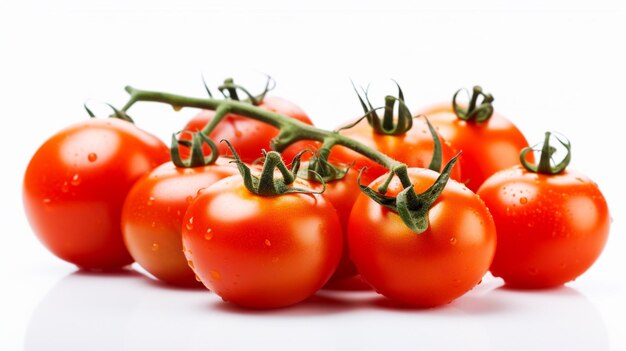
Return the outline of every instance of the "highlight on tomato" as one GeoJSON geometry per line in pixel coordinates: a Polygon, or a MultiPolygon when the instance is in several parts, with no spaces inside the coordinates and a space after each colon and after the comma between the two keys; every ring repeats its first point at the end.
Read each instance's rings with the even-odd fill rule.
{"type": "MultiPolygon", "coordinates": [[[[271,150],[271,140],[278,135],[279,130],[273,126],[256,120],[234,114],[227,114],[215,127],[208,136],[216,143],[222,140],[228,140],[236,151],[243,162],[252,163],[258,158],[262,150],[271,150]]],[[[227,98],[249,103],[262,109],[284,115],[309,125],[313,125],[312,121],[300,107],[290,101],[274,96],[266,96],[273,87],[273,81],[269,76],[265,90],[259,95],[255,96],[243,87],[234,83],[232,79],[226,79],[223,85],[218,88],[227,98]],[[237,91],[243,92],[247,98],[241,100],[237,91]]],[[[183,130],[194,132],[202,131],[213,119],[217,112],[210,110],[202,110],[185,125],[183,130]]],[[[283,157],[289,163],[301,149],[314,146],[315,143],[308,141],[300,141],[282,151],[283,157]]],[[[218,143],[219,155],[226,155],[230,154],[229,148],[224,143],[218,143]]],[[[205,146],[205,153],[211,152],[205,146]]],[[[212,96],[211,92],[207,88],[207,92],[212,96]]]]}
{"type": "MultiPolygon", "coordinates": [[[[369,100],[366,91],[363,97],[355,88],[360,102],[365,113],[365,117],[339,129],[339,133],[381,152],[398,161],[406,164],[410,167],[429,168],[439,172],[442,166],[455,156],[455,152],[448,142],[431,126],[426,118],[412,116],[408,108],[405,104],[402,90],[398,87],[398,97],[386,96],[383,118],[379,116],[369,100]],[[441,152],[443,158],[436,164],[432,163],[434,152],[441,152]],[[394,117],[394,109],[397,102],[397,116],[394,117]]],[[[330,159],[345,163],[353,163],[356,170],[365,169],[361,176],[363,183],[368,184],[380,176],[387,173],[388,169],[375,161],[346,147],[338,146],[332,149],[330,159]]],[[[452,170],[451,179],[461,180],[462,167],[458,166],[452,170]]]]}
{"type": "Polygon", "coordinates": [[[408,175],[411,184],[402,184],[399,177],[381,176],[368,186],[361,186],[364,193],[358,197],[351,214],[348,229],[348,243],[352,260],[363,278],[379,293],[391,299],[405,304],[422,307],[431,307],[446,304],[463,295],[479,283],[489,268],[496,248],[496,229],[489,211],[482,200],[464,185],[453,180],[448,181],[451,168],[457,160],[458,155],[448,163],[441,174],[428,169],[404,168],[404,175],[408,175]]]}
{"type": "Polygon", "coordinates": [[[226,301],[248,308],[276,308],[295,304],[311,296],[326,283],[336,269],[342,253],[342,243],[341,225],[335,210],[328,200],[317,192],[302,188],[308,184],[294,180],[299,166],[299,155],[295,160],[291,170],[287,169],[277,152],[268,152],[260,177],[254,174],[238,157],[237,164],[242,175],[225,178],[200,191],[189,207],[183,219],[183,229],[182,236],[185,255],[196,274],[205,286],[226,301]],[[276,168],[281,175],[276,177],[276,168]]]}
{"type": "Polygon", "coordinates": [[[566,168],[571,160],[570,142],[562,137],[556,138],[567,154],[561,162],[554,164],[551,160],[556,149],[550,143],[553,134],[546,132],[538,164],[529,163],[525,155],[533,150],[525,147],[520,156],[521,164],[494,174],[482,185],[478,192],[491,211],[496,225],[498,236],[498,247],[490,270],[494,276],[502,277],[507,285],[518,288],[546,288],[559,286],[575,279],[588,270],[600,255],[607,240],[611,221],[607,203],[597,184],[583,174],[566,168]]]}
{"type": "Polygon", "coordinates": [[[169,160],[168,147],[156,137],[136,127],[125,113],[116,110],[117,118],[94,119],[75,124],[55,134],[41,145],[31,159],[25,173],[23,185],[23,200],[27,218],[34,232],[45,247],[58,257],[84,269],[97,270],[113,270],[131,264],[133,260],[125,246],[120,228],[121,212],[125,197],[135,181],[158,165],[169,160]]]}
{"type": "MultiPolygon", "coordinates": [[[[435,105],[419,111],[419,115],[425,115],[444,139],[448,141],[454,150],[463,152],[460,162],[462,173],[462,181],[471,190],[476,192],[482,183],[492,174],[502,169],[518,164],[518,158],[519,150],[528,147],[528,143],[522,133],[510,120],[495,112],[492,103],[494,99],[492,95],[484,93],[481,87],[474,86],[468,106],[463,106],[457,103],[457,97],[461,90],[457,91],[454,95],[451,103],[435,105]]],[[[529,154],[529,161],[533,161],[533,156],[529,154]]]]}
{"type": "Polygon", "coordinates": [[[126,246],[134,260],[148,272],[158,279],[169,284],[184,286],[201,286],[188,264],[182,249],[182,233],[183,217],[188,206],[199,190],[209,186],[221,179],[238,173],[237,168],[230,164],[229,160],[218,157],[216,146],[204,134],[194,133],[187,145],[192,151],[190,158],[185,160],[179,154],[180,142],[173,135],[171,144],[172,161],[162,164],[136,182],[126,198],[122,213],[122,230],[126,246]],[[212,153],[208,156],[204,156],[202,146],[208,144],[212,153]]]}

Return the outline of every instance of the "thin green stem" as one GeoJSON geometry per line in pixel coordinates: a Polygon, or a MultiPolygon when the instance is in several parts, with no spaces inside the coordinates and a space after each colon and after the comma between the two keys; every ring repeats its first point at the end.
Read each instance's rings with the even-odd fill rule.
{"type": "MultiPolygon", "coordinates": [[[[135,103],[145,101],[163,103],[178,107],[188,107],[215,110],[219,120],[228,113],[238,114],[271,125],[280,129],[280,133],[272,144],[277,151],[281,151],[288,146],[299,140],[313,140],[322,142],[328,145],[339,145],[347,147],[371,159],[387,168],[392,169],[403,164],[378,151],[350,138],[337,133],[317,128],[299,121],[268,110],[261,109],[248,103],[227,99],[223,100],[208,98],[196,98],[155,91],[142,90],[127,86],[126,90],[130,95],[129,101],[120,111],[128,111],[135,103]]],[[[208,135],[220,121],[216,120],[205,127],[202,132],[208,135]]]]}

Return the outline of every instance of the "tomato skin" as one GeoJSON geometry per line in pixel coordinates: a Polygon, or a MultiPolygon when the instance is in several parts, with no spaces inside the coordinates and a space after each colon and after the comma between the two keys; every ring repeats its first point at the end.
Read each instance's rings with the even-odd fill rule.
{"type": "MultiPolygon", "coordinates": [[[[527,140],[515,125],[503,116],[495,113],[486,121],[478,123],[459,119],[453,111],[452,105],[448,103],[432,106],[418,113],[428,116],[429,120],[439,133],[458,151],[463,151],[460,160],[462,172],[462,182],[466,184],[469,189],[476,192],[482,183],[491,175],[500,170],[519,164],[519,154],[522,149],[529,146],[527,140]]],[[[530,152],[527,159],[532,162],[533,158],[530,152]]]]}
{"type": "Polygon", "coordinates": [[[136,262],[158,279],[170,284],[185,286],[200,286],[182,251],[182,229],[183,217],[188,206],[201,188],[207,187],[219,180],[238,173],[237,168],[229,164],[226,160],[218,159],[214,165],[191,168],[178,168],[171,162],[164,163],[137,181],[127,196],[122,213],[122,230],[127,248],[136,262]]]}
{"type": "MultiPolygon", "coordinates": [[[[347,243],[347,230],[350,214],[357,197],[360,193],[357,180],[358,176],[358,172],[351,168],[342,179],[331,181],[325,183],[325,189],[322,194],[332,205],[335,209],[339,218],[342,228],[344,243],[347,243]]],[[[333,285],[336,281],[352,277],[358,274],[356,268],[350,259],[348,245],[344,245],[341,260],[335,272],[328,283],[333,285]]],[[[312,189],[321,191],[323,187],[321,183],[310,181],[312,189]]]]}
{"type": "MultiPolygon", "coordinates": [[[[347,136],[383,153],[398,161],[405,163],[410,167],[427,168],[432,160],[434,148],[433,138],[424,119],[414,119],[412,128],[401,136],[377,134],[367,121],[363,120],[350,129],[341,130],[340,134],[347,136]]],[[[389,170],[376,162],[350,149],[340,146],[332,148],[330,159],[349,164],[354,162],[353,168],[357,170],[367,167],[362,176],[361,180],[362,184],[368,184],[381,175],[386,174],[389,170]]],[[[456,153],[449,143],[440,136],[442,151],[442,165],[448,162],[456,153]]],[[[453,169],[451,176],[452,179],[460,180],[462,168],[458,166],[453,169]]]]}
{"type": "Polygon", "coordinates": [[[93,119],[73,125],[55,134],[38,149],[30,161],[25,174],[23,186],[23,198],[26,215],[33,230],[43,244],[58,257],[85,269],[104,270],[117,269],[134,262],[124,244],[120,228],[120,218],[122,206],[127,193],[137,179],[158,165],[169,160],[169,150],[162,141],[126,121],[110,118],[105,120],[93,119]]]}
{"type": "MultiPolygon", "coordinates": [[[[268,124],[243,116],[228,114],[208,136],[217,143],[219,155],[232,155],[231,151],[226,144],[219,142],[223,139],[228,140],[235,149],[243,162],[251,163],[261,157],[263,149],[267,151],[271,150],[270,141],[278,135],[278,129],[268,124]]],[[[278,97],[267,96],[258,107],[290,117],[310,125],[314,124],[303,110],[291,102],[278,97]]],[[[215,115],[215,111],[209,110],[202,110],[199,114],[192,118],[183,129],[194,132],[202,130],[215,115]]],[[[294,144],[283,151],[283,158],[289,163],[300,150],[317,144],[306,141],[302,141],[294,144]]],[[[209,153],[209,148],[205,145],[204,152],[209,153]]]]}
{"type": "Polygon", "coordinates": [[[490,209],[495,221],[498,234],[498,245],[491,269],[492,274],[503,278],[508,286],[520,288],[547,288],[561,285],[574,279],[587,270],[599,256],[607,240],[610,224],[608,206],[605,199],[595,183],[576,171],[568,170],[556,175],[547,175],[529,172],[519,165],[494,174],[482,185],[478,193],[490,209]]]}
{"type": "MultiPolygon", "coordinates": [[[[496,230],[489,211],[480,198],[460,183],[450,180],[429,211],[429,228],[421,234],[415,234],[403,223],[398,214],[378,204],[363,194],[359,196],[353,208],[348,227],[348,242],[352,259],[364,279],[380,294],[403,303],[423,307],[431,307],[448,303],[462,295],[479,283],[491,264],[496,245],[496,230]]],[[[409,168],[409,175],[417,193],[421,193],[434,183],[439,173],[425,169],[409,168]]],[[[396,196],[403,188],[397,177],[392,180],[386,196],[396,196]]],[[[370,185],[374,189],[382,183],[385,177],[380,177],[370,185]]]]}
{"type": "Polygon", "coordinates": [[[202,283],[225,300],[248,308],[274,308],[292,305],[309,297],[325,284],[336,268],[342,252],[341,226],[335,210],[325,198],[317,194],[291,194],[267,197],[254,195],[246,189],[240,176],[232,176],[224,179],[201,191],[188,208],[183,221],[183,243],[186,256],[202,283]]]}

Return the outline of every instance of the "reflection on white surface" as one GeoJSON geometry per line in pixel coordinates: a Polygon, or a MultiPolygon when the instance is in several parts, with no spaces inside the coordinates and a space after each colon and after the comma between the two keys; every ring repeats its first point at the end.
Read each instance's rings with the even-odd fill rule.
{"type": "Polygon", "coordinates": [[[595,307],[577,291],[569,287],[537,292],[510,290],[502,287],[499,280],[489,277],[473,291],[449,305],[439,308],[423,310],[403,307],[370,291],[321,291],[314,297],[294,307],[267,311],[245,310],[221,301],[218,297],[203,289],[179,289],[163,285],[133,271],[103,275],[78,272],[61,279],[42,300],[31,317],[27,330],[25,350],[222,350],[226,349],[299,350],[387,349],[486,350],[609,350],[609,344],[604,322],[595,307]]]}

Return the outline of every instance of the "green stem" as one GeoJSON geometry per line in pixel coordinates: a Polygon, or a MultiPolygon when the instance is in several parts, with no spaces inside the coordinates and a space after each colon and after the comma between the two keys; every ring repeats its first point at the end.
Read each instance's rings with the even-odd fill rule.
{"type": "MultiPolygon", "coordinates": [[[[331,145],[339,145],[347,147],[371,159],[387,168],[392,169],[403,164],[386,155],[359,142],[335,132],[323,130],[277,113],[262,109],[248,103],[232,100],[223,100],[208,98],[196,98],[155,91],[142,90],[127,86],[126,90],[130,95],[129,100],[121,110],[125,112],[137,102],[147,101],[163,103],[178,107],[190,107],[204,109],[215,110],[217,119],[221,119],[228,113],[238,114],[273,126],[280,129],[279,135],[273,140],[272,145],[277,151],[281,151],[288,146],[299,140],[315,140],[331,145]]],[[[213,121],[201,131],[208,135],[220,121],[213,121]]]]}

